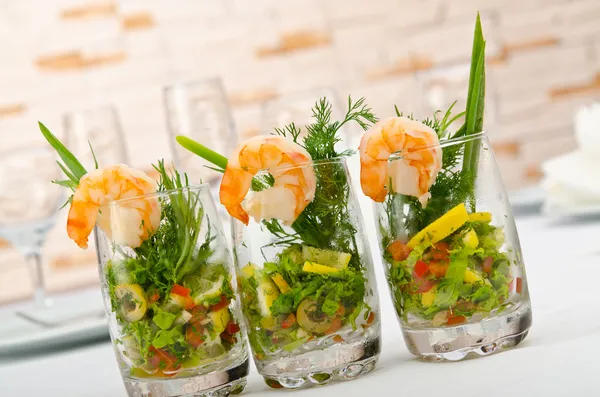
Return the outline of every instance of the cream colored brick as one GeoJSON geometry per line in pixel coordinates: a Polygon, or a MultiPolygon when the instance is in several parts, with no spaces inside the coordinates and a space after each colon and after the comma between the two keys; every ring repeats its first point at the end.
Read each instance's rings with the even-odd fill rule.
{"type": "Polygon", "coordinates": [[[110,89],[117,86],[129,86],[141,84],[145,84],[149,85],[156,84],[163,84],[167,81],[169,69],[169,59],[165,57],[145,56],[141,56],[136,58],[127,58],[121,63],[105,67],[96,68],[86,71],[85,75],[91,86],[101,89],[106,88],[110,89]]]}
{"type": "Polygon", "coordinates": [[[234,107],[232,110],[232,114],[234,118],[239,141],[240,140],[246,139],[256,134],[260,133],[260,129],[262,124],[262,117],[261,104],[252,104],[252,105],[240,107],[234,107]]]}
{"type": "Polygon", "coordinates": [[[511,7],[500,13],[501,28],[503,41],[507,43],[516,43],[529,41],[541,38],[553,37],[565,42],[572,42],[591,37],[596,37],[600,32],[600,25],[598,21],[600,14],[600,3],[595,0],[579,0],[568,2],[552,2],[543,6],[524,8],[519,6],[511,7]]]}
{"type": "Polygon", "coordinates": [[[353,81],[358,81],[363,80],[370,70],[391,64],[391,60],[388,55],[385,46],[387,38],[385,31],[380,28],[377,24],[367,24],[357,26],[338,28],[333,33],[333,48],[337,57],[341,63],[340,77],[344,80],[353,81]]]}
{"type": "Polygon", "coordinates": [[[122,0],[120,6],[124,13],[144,10],[152,13],[156,18],[158,25],[175,24],[180,24],[184,23],[201,25],[207,21],[225,18],[227,15],[227,2],[222,1],[200,0],[178,0],[176,5],[168,1],[156,0],[122,0]]]}
{"type": "Polygon", "coordinates": [[[324,3],[327,14],[334,26],[359,26],[365,23],[370,23],[379,25],[382,29],[411,27],[420,28],[435,21],[439,21],[441,17],[442,5],[443,1],[439,0],[405,0],[401,1],[379,0],[370,1],[367,7],[364,1],[356,0],[327,0],[324,3]]]}
{"type": "Polygon", "coordinates": [[[323,1],[319,0],[306,0],[300,1],[296,0],[277,3],[277,6],[268,14],[276,28],[280,31],[309,30],[326,30],[328,21],[323,1]]]}
{"type": "Polygon", "coordinates": [[[542,163],[543,161],[561,154],[574,150],[577,146],[575,139],[574,134],[572,129],[561,129],[557,130],[553,129],[548,131],[540,131],[540,139],[532,139],[523,142],[521,146],[521,155],[530,162],[535,163],[542,163]]]}
{"type": "Polygon", "coordinates": [[[576,110],[581,106],[594,100],[594,95],[576,95],[570,98],[559,99],[550,101],[535,112],[524,113],[514,118],[503,120],[501,127],[503,139],[517,139],[524,141],[531,139],[542,139],[545,131],[551,131],[560,130],[566,133],[571,133],[573,126],[573,117],[576,110]]]}
{"type": "Polygon", "coordinates": [[[338,91],[350,93],[353,98],[366,97],[366,103],[371,107],[374,113],[380,118],[395,116],[394,105],[398,106],[399,110],[407,114],[414,112],[418,116],[416,109],[420,108],[420,101],[415,79],[411,76],[401,76],[371,83],[342,85],[338,91]]]}
{"type": "Polygon", "coordinates": [[[457,17],[472,18],[478,10],[483,13],[489,12],[496,13],[508,9],[520,10],[523,12],[530,10],[535,10],[540,11],[555,3],[563,4],[568,2],[568,0],[487,0],[483,1],[479,0],[463,0],[459,1],[444,1],[445,15],[446,18],[453,18],[457,17]]]}
{"type": "Polygon", "coordinates": [[[541,48],[515,53],[506,62],[489,68],[489,75],[503,84],[498,84],[498,89],[500,93],[519,91],[524,87],[541,88],[548,88],[554,85],[567,84],[573,84],[589,80],[594,74],[593,66],[589,54],[589,48],[581,43],[573,45],[564,45],[541,48]]]}
{"type": "MultiPolygon", "coordinates": [[[[473,19],[466,21],[446,21],[442,24],[436,24],[427,29],[414,31],[399,29],[391,29],[386,41],[390,59],[405,59],[412,56],[422,56],[439,64],[443,63],[468,62],[471,56],[474,25],[473,19]]],[[[482,15],[482,23],[486,40],[486,57],[491,58],[498,55],[500,50],[495,22],[486,15],[482,15]]]]}
{"type": "Polygon", "coordinates": [[[289,55],[287,70],[288,70],[287,78],[282,79],[279,83],[277,88],[283,93],[306,90],[312,87],[324,87],[336,82],[339,78],[339,71],[342,66],[339,60],[331,48],[323,47],[302,51],[289,55]]]}

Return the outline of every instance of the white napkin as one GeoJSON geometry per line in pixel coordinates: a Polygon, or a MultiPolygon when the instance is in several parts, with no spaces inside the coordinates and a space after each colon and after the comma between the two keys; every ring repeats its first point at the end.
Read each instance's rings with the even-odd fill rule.
{"type": "Polygon", "coordinates": [[[551,159],[541,164],[544,175],[542,186],[546,193],[545,212],[572,212],[582,208],[586,208],[596,206],[600,207],[600,104],[595,104],[582,108],[575,115],[575,135],[579,147],[574,151],[551,159]]]}

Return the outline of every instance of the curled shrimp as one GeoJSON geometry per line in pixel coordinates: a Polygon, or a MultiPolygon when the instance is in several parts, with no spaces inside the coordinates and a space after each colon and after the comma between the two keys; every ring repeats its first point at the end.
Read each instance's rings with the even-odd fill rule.
{"type": "Polygon", "coordinates": [[[393,192],[416,197],[425,207],[430,197],[429,189],[433,185],[442,165],[442,151],[439,145],[439,140],[435,131],[422,123],[405,117],[395,117],[382,120],[371,127],[363,136],[359,147],[361,166],[361,184],[363,193],[377,202],[383,202],[389,190],[393,192]],[[399,157],[393,161],[388,161],[392,153],[398,153],[399,157]]]}
{"type": "Polygon", "coordinates": [[[122,164],[92,171],[82,177],[74,193],[68,216],[67,225],[68,236],[82,248],[87,248],[89,235],[96,224],[104,231],[111,240],[119,244],[135,248],[140,246],[142,242],[151,236],[158,227],[160,222],[160,204],[156,198],[148,198],[127,201],[117,207],[103,208],[111,201],[139,196],[156,192],[157,187],[156,182],[142,171],[130,168],[122,164]]]}
{"type": "Polygon", "coordinates": [[[278,219],[288,225],[294,222],[299,215],[314,198],[316,187],[316,176],[311,163],[312,159],[309,153],[299,145],[282,136],[257,136],[238,146],[229,160],[220,187],[220,201],[226,208],[230,215],[248,225],[250,215],[258,222],[262,219],[278,219]],[[254,193],[246,203],[242,204],[251,186],[253,177],[261,171],[267,171],[273,178],[273,186],[254,193]]]}

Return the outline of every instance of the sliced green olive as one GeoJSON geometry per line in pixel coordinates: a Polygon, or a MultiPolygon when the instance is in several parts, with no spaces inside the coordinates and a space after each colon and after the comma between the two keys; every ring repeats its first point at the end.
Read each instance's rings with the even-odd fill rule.
{"type": "Polygon", "coordinates": [[[134,322],[143,318],[147,310],[147,302],[143,290],[139,284],[122,284],[115,287],[115,295],[119,302],[119,310],[123,318],[130,322],[134,322]]]}
{"type": "Polygon", "coordinates": [[[333,319],[318,309],[317,301],[312,298],[306,298],[299,304],[296,315],[298,324],[305,330],[314,333],[321,334],[328,330],[331,327],[333,319]]]}

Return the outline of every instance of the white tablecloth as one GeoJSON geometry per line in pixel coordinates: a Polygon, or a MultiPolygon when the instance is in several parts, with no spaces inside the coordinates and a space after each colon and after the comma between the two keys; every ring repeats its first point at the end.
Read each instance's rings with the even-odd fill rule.
{"type": "MultiPolygon", "coordinates": [[[[387,289],[380,262],[376,260],[383,318],[383,348],[377,368],[371,374],[353,381],[293,392],[270,390],[254,370],[249,377],[245,396],[260,396],[267,391],[272,397],[283,395],[298,397],[336,394],[344,397],[387,396],[397,395],[425,397],[431,396],[490,397],[498,396],[525,397],[579,396],[586,397],[600,396],[600,287],[600,221],[574,224],[552,222],[539,217],[518,219],[518,226],[523,247],[533,307],[534,325],[527,339],[516,349],[487,357],[453,363],[424,363],[412,357],[405,348],[387,289]]],[[[126,397],[109,342],[93,346],[40,357],[14,361],[0,361],[0,397],[126,397]]]]}

